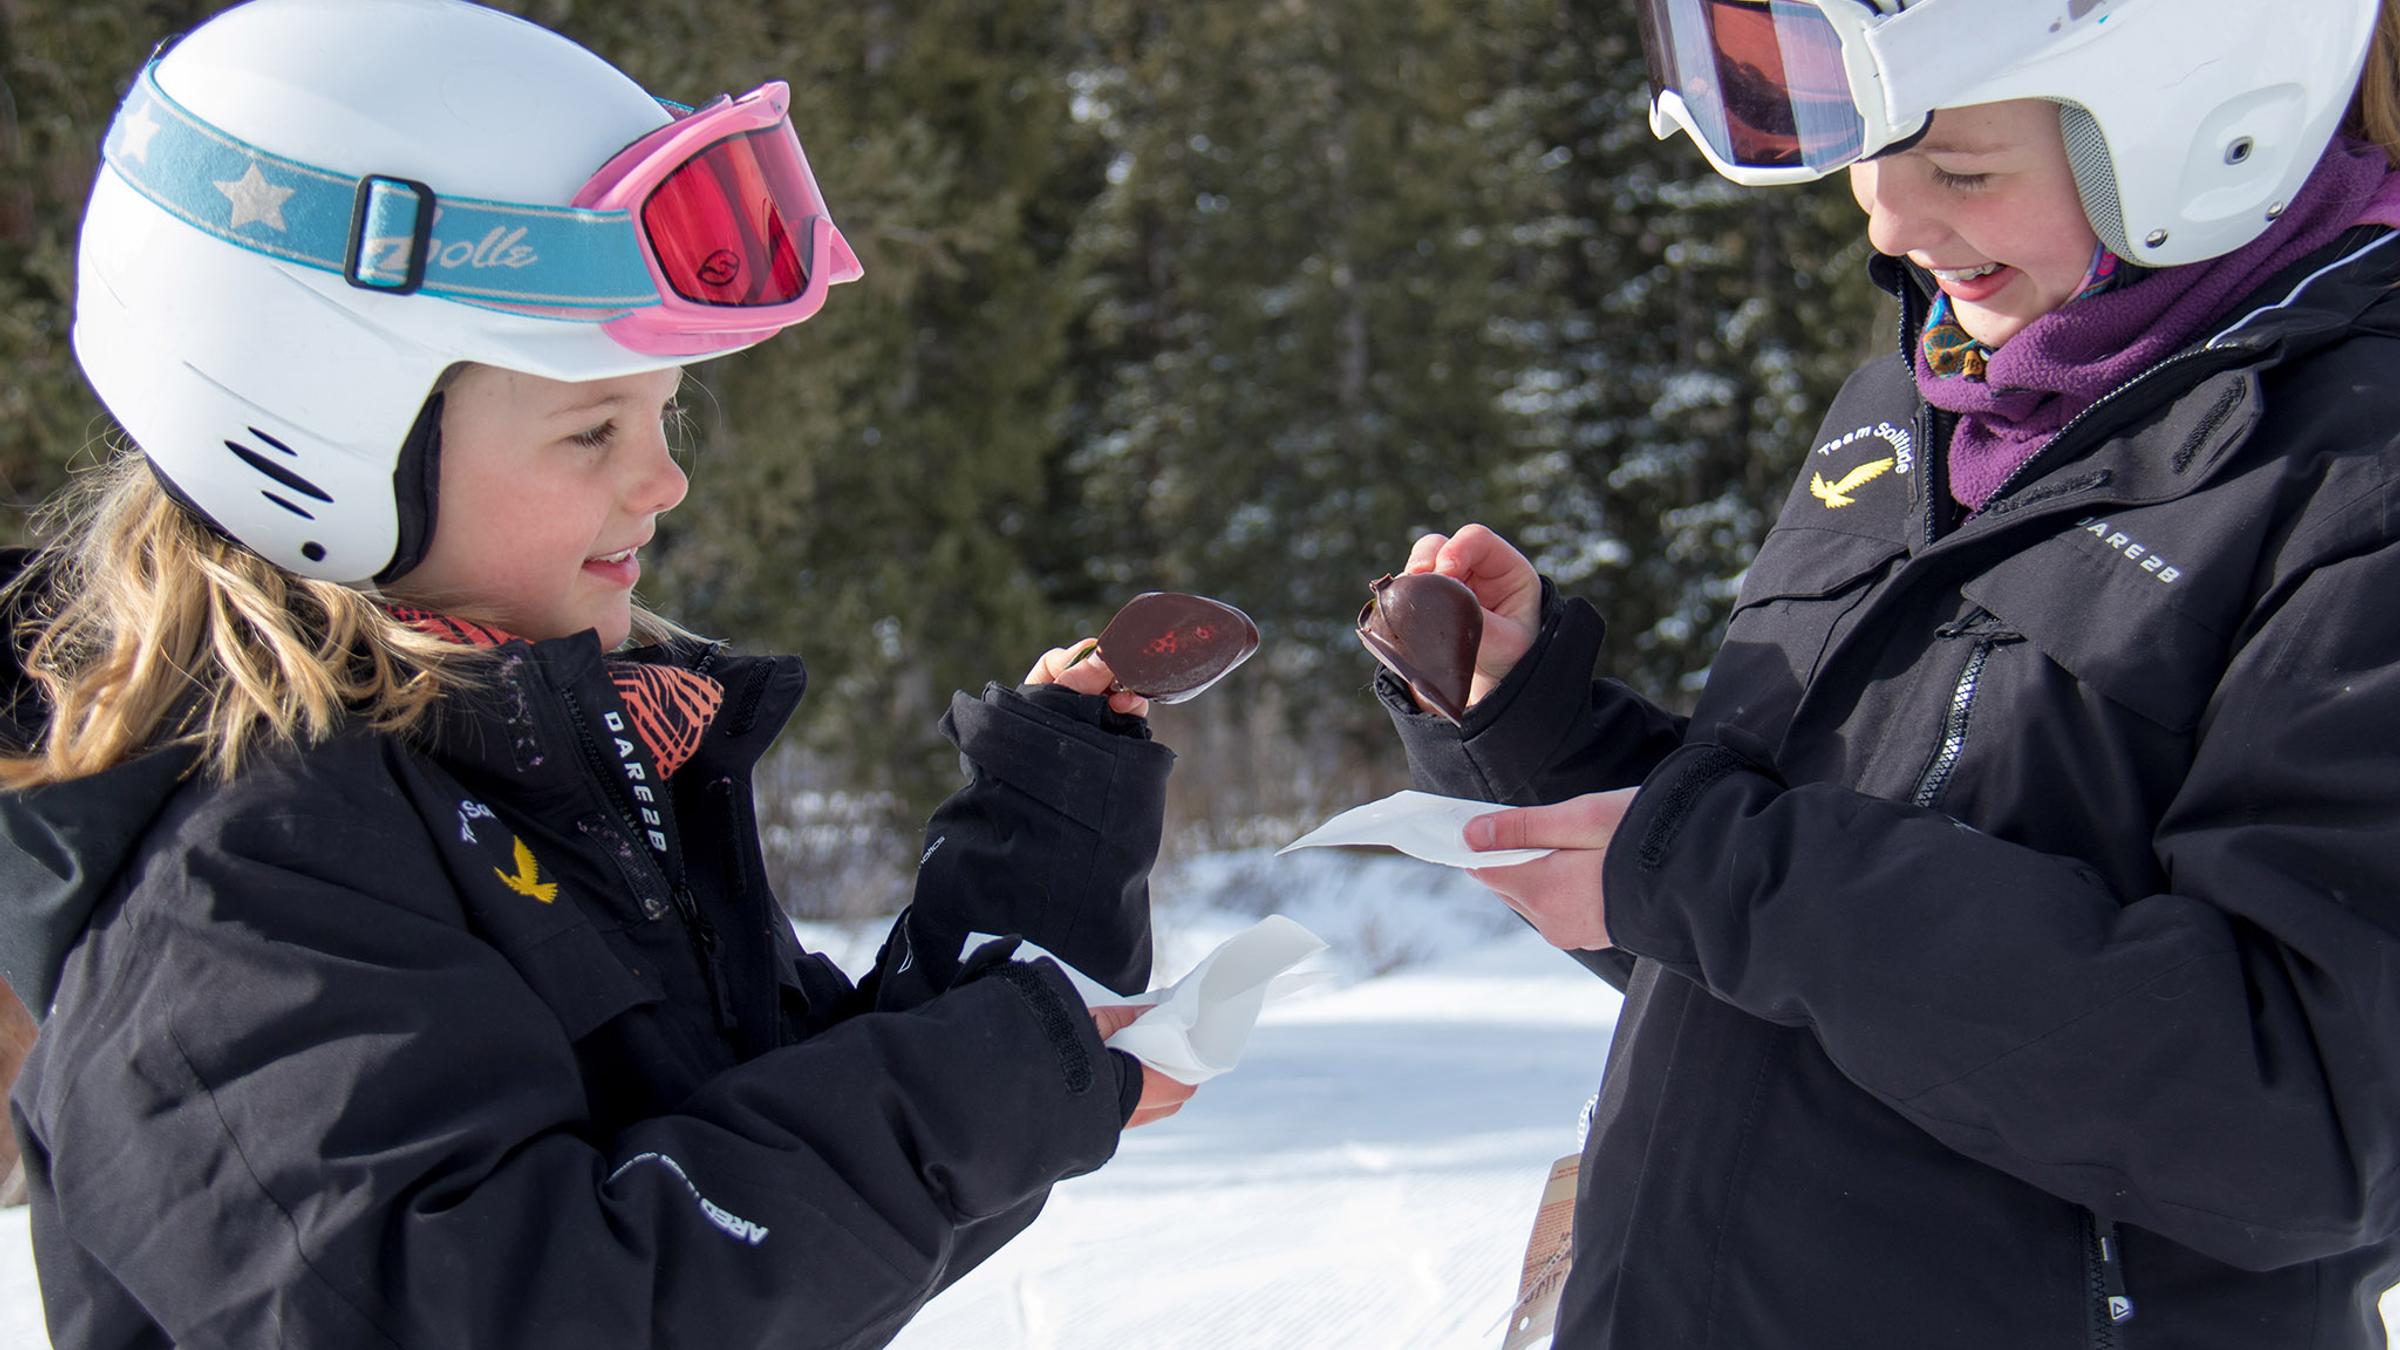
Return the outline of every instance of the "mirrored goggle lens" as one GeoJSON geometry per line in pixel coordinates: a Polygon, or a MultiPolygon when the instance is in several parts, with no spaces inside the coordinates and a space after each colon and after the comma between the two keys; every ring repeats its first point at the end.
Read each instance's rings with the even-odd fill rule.
{"type": "Polygon", "coordinates": [[[730,308],[781,305],[801,297],[809,282],[802,247],[815,206],[795,140],[787,123],[715,141],[665,178],[641,208],[642,225],[666,282],[685,300],[730,308]]]}
{"type": "Polygon", "coordinates": [[[1817,6],[1793,0],[1643,0],[1641,25],[1654,93],[1677,93],[1698,133],[1718,157],[1737,167],[1830,169],[1855,161],[1862,151],[1865,129],[1850,90],[1838,35],[1817,6]]]}

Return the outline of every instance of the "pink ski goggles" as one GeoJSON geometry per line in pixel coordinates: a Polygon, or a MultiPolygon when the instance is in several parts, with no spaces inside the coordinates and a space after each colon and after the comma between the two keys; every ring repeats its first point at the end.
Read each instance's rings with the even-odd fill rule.
{"type": "Polygon", "coordinates": [[[740,97],[720,96],[630,144],[605,163],[573,200],[573,207],[630,213],[643,257],[657,285],[659,302],[606,321],[602,329],[626,348],[653,355],[697,355],[746,345],[816,315],[831,286],[860,279],[864,268],[832,222],[788,114],[789,87],[773,80],[740,97]]]}

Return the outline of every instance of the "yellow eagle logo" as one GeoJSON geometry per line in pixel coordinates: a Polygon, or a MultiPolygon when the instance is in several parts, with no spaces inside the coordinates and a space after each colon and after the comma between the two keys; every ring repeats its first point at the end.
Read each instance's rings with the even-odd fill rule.
{"type": "Polygon", "coordinates": [[[1856,503],[1852,495],[1857,489],[1890,471],[1894,467],[1895,459],[1887,457],[1859,465],[1832,484],[1828,484],[1821,474],[1812,474],[1810,489],[1812,495],[1824,503],[1829,510],[1843,508],[1856,503]]]}
{"type": "Polygon", "coordinates": [[[519,838],[512,836],[516,871],[513,875],[495,868],[495,875],[513,891],[545,904],[553,903],[558,889],[558,883],[541,881],[538,862],[527,845],[519,838]]]}

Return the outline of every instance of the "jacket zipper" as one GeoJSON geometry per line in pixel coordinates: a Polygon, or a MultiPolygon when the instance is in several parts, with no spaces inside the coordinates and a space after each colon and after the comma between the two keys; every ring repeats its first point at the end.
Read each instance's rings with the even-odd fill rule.
{"type": "MultiPolygon", "coordinates": [[[[1990,656],[1997,647],[2017,640],[2016,634],[1998,630],[1986,630],[1978,633],[1962,666],[1934,753],[1920,777],[1911,800],[1916,807],[1931,808],[1939,801],[1955,772],[1966,746],[1973,709],[1990,656]]],[[[1992,616],[1979,608],[1966,619],[1937,631],[1940,637],[1961,637],[1992,616]]]]}
{"type": "Polygon", "coordinates": [[[2122,1327],[2134,1317],[2135,1309],[2124,1282],[2120,1245],[2115,1224],[2086,1210],[2081,1221],[2085,1239],[2085,1262],[2087,1289],[2093,1314],[2090,1343],[2093,1350],[2127,1350],[2122,1327]]]}
{"type": "Polygon", "coordinates": [[[592,738],[581,704],[571,691],[560,690],[588,770],[598,777],[631,846],[630,852],[642,858],[643,874],[666,892],[687,933],[722,1030],[730,1032],[739,1024],[717,960],[718,933],[699,909],[691,890],[679,880],[671,882],[655,859],[648,857],[638,816],[622,784],[592,738]]]}

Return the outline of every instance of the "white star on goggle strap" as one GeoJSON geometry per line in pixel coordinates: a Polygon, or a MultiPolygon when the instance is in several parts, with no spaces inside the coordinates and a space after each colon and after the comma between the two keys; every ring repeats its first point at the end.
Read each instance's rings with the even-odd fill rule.
{"type": "Polygon", "coordinates": [[[121,146],[123,153],[132,159],[147,162],[150,143],[162,126],[152,115],[150,105],[144,101],[123,122],[121,146]]]}
{"type": "Polygon", "coordinates": [[[283,203],[293,195],[296,189],[276,186],[268,182],[254,161],[239,179],[215,182],[215,186],[231,203],[230,228],[239,229],[248,224],[261,223],[279,232],[288,230],[282,212],[283,203]]]}

